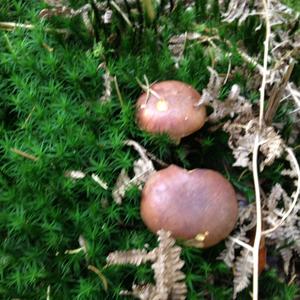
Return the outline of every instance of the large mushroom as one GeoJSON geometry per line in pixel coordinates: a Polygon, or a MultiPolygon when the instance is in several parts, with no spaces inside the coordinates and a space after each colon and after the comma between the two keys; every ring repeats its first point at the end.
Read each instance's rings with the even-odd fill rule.
{"type": "Polygon", "coordinates": [[[193,133],[199,129],[204,125],[206,118],[206,110],[204,106],[196,106],[201,96],[192,86],[182,82],[173,80],[164,81],[153,84],[147,91],[140,96],[137,102],[137,110],[136,117],[139,127],[144,130],[151,133],[167,133],[174,141],[180,141],[180,139],[193,133]]]}
{"type": "Polygon", "coordinates": [[[196,169],[189,171],[174,165],[172,165],[167,168],[159,171],[153,174],[146,183],[142,192],[141,211],[142,218],[148,228],[154,233],[161,229],[169,230],[175,238],[190,240],[198,240],[201,247],[211,247],[227,237],[233,229],[237,221],[238,209],[238,205],[235,192],[231,184],[219,173],[215,171],[207,169],[196,169]]]}

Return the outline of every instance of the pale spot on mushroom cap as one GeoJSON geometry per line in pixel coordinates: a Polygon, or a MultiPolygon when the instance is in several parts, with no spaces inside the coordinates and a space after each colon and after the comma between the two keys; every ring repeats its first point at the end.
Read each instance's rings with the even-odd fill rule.
{"type": "Polygon", "coordinates": [[[202,233],[197,234],[195,238],[195,240],[196,240],[200,242],[204,242],[206,238],[206,235],[207,237],[209,233],[207,230],[204,234],[202,233]]]}
{"type": "Polygon", "coordinates": [[[146,108],[140,108],[143,109],[144,113],[144,115],[146,118],[150,116],[151,116],[151,112],[148,108],[144,107],[146,108]]]}
{"type": "Polygon", "coordinates": [[[169,106],[167,101],[163,99],[159,100],[156,104],[156,109],[161,112],[164,112],[168,110],[168,106],[169,106]]]}

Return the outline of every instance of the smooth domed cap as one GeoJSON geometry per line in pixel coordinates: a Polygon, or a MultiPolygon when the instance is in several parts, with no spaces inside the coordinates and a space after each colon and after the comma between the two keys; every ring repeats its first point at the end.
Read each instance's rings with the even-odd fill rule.
{"type": "Polygon", "coordinates": [[[235,192],[231,184],[219,173],[215,171],[206,169],[196,169],[189,171],[173,165],[166,168],[153,174],[146,183],[142,192],[141,213],[142,219],[150,230],[155,233],[160,229],[170,230],[175,238],[190,240],[199,235],[205,237],[202,247],[208,247],[216,244],[228,236],[236,224],[238,212],[238,205],[235,192]]]}
{"type": "Polygon", "coordinates": [[[200,129],[204,125],[206,118],[206,110],[204,106],[194,107],[199,101],[201,96],[193,87],[180,81],[171,80],[169,81],[163,81],[152,85],[148,94],[146,92],[140,96],[137,102],[137,112],[136,114],[137,122],[140,128],[148,132],[155,133],[166,133],[175,140],[180,140],[181,138],[189,135],[200,129]]]}

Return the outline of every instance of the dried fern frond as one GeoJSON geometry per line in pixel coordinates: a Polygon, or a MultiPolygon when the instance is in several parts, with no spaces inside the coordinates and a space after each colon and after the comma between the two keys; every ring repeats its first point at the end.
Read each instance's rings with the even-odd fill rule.
{"type": "MultiPolygon", "coordinates": [[[[258,119],[253,119],[245,124],[241,124],[237,118],[234,122],[227,122],[222,128],[231,135],[228,142],[229,147],[233,150],[233,154],[236,160],[233,166],[242,167],[248,167],[251,171],[251,157],[253,149],[253,145],[254,141],[258,128],[258,119]]],[[[272,164],[277,158],[281,157],[284,151],[285,147],[285,143],[281,138],[275,131],[273,127],[265,125],[261,133],[260,150],[264,157],[264,158],[260,165],[261,172],[264,168],[264,167],[272,164]]]]}
{"type": "Polygon", "coordinates": [[[246,232],[241,226],[241,230],[240,230],[231,236],[231,238],[227,238],[225,241],[225,248],[218,257],[218,259],[223,260],[226,264],[226,265],[230,267],[234,267],[236,260],[236,250],[240,249],[241,245],[235,242],[236,239],[243,242],[247,243],[249,240],[246,236],[246,232]]]}
{"type": "Polygon", "coordinates": [[[79,179],[83,179],[86,175],[85,173],[79,170],[72,170],[65,172],[65,176],[71,178],[75,180],[79,179]]]}
{"type": "MultiPolygon", "coordinates": [[[[284,214],[284,211],[287,211],[291,206],[293,202],[292,198],[288,196],[286,192],[280,184],[276,184],[272,189],[268,198],[265,203],[266,207],[264,212],[265,216],[265,222],[271,226],[275,226],[281,219],[284,214]]],[[[283,244],[294,241],[297,246],[298,238],[300,242],[300,220],[299,216],[300,210],[300,205],[298,202],[292,211],[289,215],[284,223],[274,231],[273,231],[268,234],[268,238],[273,239],[280,241],[284,240],[283,244]]]]}
{"type": "Polygon", "coordinates": [[[141,159],[137,159],[134,163],[134,177],[129,179],[127,172],[123,169],[119,175],[114,188],[112,194],[114,200],[117,204],[121,204],[125,194],[127,190],[133,186],[136,186],[141,189],[144,183],[148,180],[149,176],[156,172],[152,162],[148,157],[145,149],[136,142],[132,140],[129,140],[125,142],[126,145],[131,146],[139,153],[141,159]]]}
{"type": "MultiPolygon", "coordinates": [[[[249,17],[255,15],[259,16],[263,20],[264,14],[262,1],[258,0],[253,1],[243,0],[230,0],[227,11],[223,13],[223,21],[230,23],[234,21],[238,21],[239,25],[245,21],[249,17]]],[[[285,24],[289,22],[295,22],[300,15],[292,9],[287,6],[282,4],[280,0],[269,0],[269,10],[270,20],[271,26],[282,24],[285,24]]]]}
{"type": "Polygon", "coordinates": [[[106,62],[104,62],[100,64],[98,68],[102,68],[104,71],[103,77],[102,75],[103,81],[104,91],[100,99],[101,102],[107,102],[111,100],[112,88],[112,84],[114,80],[110,73],[108,68],[105,63],[106,62]]]}
{"type": "Polygon", "coordinates": [[[107,264],[110,265],[119,265],[130,264],[138,266],[143,263],[145,263],[148,261],[152,261],[156,258],[155,257],[152,252],[148,253],[145,249],[133,249],[135,250],[123,251],[116,251],[109,254],[107,258],[107,264]]]}
{"type": "Polygon", "coordinates": [[[197,105],[205,105],[209,106],[213,108],[213,112],[208,116],[208,121],[212,122],[216,122],[222,119],[227,116],[233,117],[236,115],[240,115],[247,116],[247,120],[250,120],[253,116],[251,103],[244,98],[244,97],[240,95],[240,89],[238,85],[233,85],[229,94],[227,98],[223,101],[218,100],[220,91],[221,90],[224,79],[221,78],[215,70],[210,67],[207,67],[210,73],[210,77],[209,82],[206,88],[202,91],[202,95],[200,100],[197,105]]]}
{"type": "MultiPolygon", "coordinates": [[[[258,119],[254,117],[253,109],[251,103],[240,94],[240,90],[237,85],[233,85],[228,97],[225,101],[218,100],[219,92],[222,86],[222,80],[215,70],[209,68],[211,76],[207,88],[203,90],[202,96],[199,105],[204,104],[213,107],[213,113],[208,116],[208,120],[212,122],[217,122],[227,116],[233,117],[239,115],[234,120],[226,122],[222,129],[229,133],[230,137],[228,143],[229,147],[233,150],[233,154],[236,160],[233,166],[244,167],[251,169],[251,164],[250,157],[252,154],[254,141],[259,125],[258,119]]],[[[274,161],[276,159],[282,156],[285,145],[283,141],[272,126],[264,126],[264,127],[261,133],[260,150],[264,156],[264,160],[260,163],[260,170],[263,170],[265,166],[271,165],[274,161]]]]}
{"type": "Polygon", "coordinates": [[[238,293],[244,289],[249,286],[250,280],[251,275],[252,277],[253,257],[252,252],[247,249],[243,249],[238,257],[234,266],[234,281],[233,279],[234,287],[234,291],[233,298],[235,299],[238,293]]]}
{"type": "MultiPolygon", "coordinates": [[[[275,243],[277,249],[278,248],[284,263],[284,270],[286,274],[288,274],[290,262],[293,255],[293,250],[300,254],[300,204],[298,203],[287,217],[282,225],[274,230],[267,234],[267,238],[275,243]]],[[[266,199],[265,204],[265,208],[263,212],[264,216],[264,222],[270,226],[271,228],[279,224],[285,213],[292,205],[293,201],[287,194],[280,184],[276,184],[272,189],[269,195],[266,199]]]]}
{"type": "Polygon", "coordinates": [[[120,293],[120,295],[127,296],[131,296],[137,298],[141,300],[157,299],[159,298],[155,298],[156,296],[156,290],[155,286],[151,284],[141,285],[135,285],[135,283],[132,287],[132,291],[122,290],[120,293]]]}
{"type": "Polygon", "coordinates": [[[181,249],[179,246],[175,246],[175,240],[171,236],[170,232],[167,232],[163,230],[158,231],[158,236],[159,246],[155,249],[156,255],[156,261],[152,264],[152,268],[154,271],[154,276],[156,284],[157,295],[159,296],[158,299],[175,299],[184,299],[187,291],[186,285],[183,281],[185,278],[185,274],[179,270],[183,267],[184,263],[180,258],[181,249]]]}
{"type": "Polygon", "coordinates": [[[55,7],[59,7],[69,5],[69,2],[66,0],[44,0],[45,3],[51,6],[55,7]]]}
{"type": "MultiPolygon", "coordinates": [[[[77,9],[73,9],[70,5],[68,1],[56,0],[44,0],[51,8],[46,8],[40,11],[39,16],[44,19],[49,19],[55,16],[62,16],[66,18],[73,18],[77,16],[81,16],[82,20],[88,31],[92,34],[94,33],[93,27],[90,18],[89,14],[93,9],[91,4],[89,3],[86,4],[77,9]]],[[[101,2],[96,2],[95,0],[94,5],[99,12],[105,25],[106,24],[111,22],[112,15],[112,11],[107,5],[107,3],[101,2]]]]}
{"type": "Polygon", "coordinates": [[[256,224],[256,214],[255,207],[252,203],[248,205],[239,207],[238,221],[237,222],[235,232],[230,237],[225,240],[225,248],[219,256],[218,259],[222,260],[230,267],[234,267],[236,262],[236,251],[241,249],[242,245],[235,241],[239,241],[245,243],[249,243],[249,238],[247,237],[247,233],[255,228],[256,224]]]}
{"type": "MultiPolygon", "coordinates": [[[[290,169],[285,169],[280,173],[283,175],[288,176],[293,179],[294,179],[298,177],[295,165],[293,161],[293,159],[289,153],[286,158],[286,159],[289,163],[290,165],[290,169]]],[[[297,187],[297,183],[295,180],[295,184],[297,187]]]]}
{"type": "Polygon", "coordinates": [[[213,45],[214,46],[213,40],[218,39],[220,39],[216,36],[209,36],[205,35],[195,32],[186,32],[181,34],[175,35],[170,38],[168,47],[171,53],[172,53],[172,57],[175,63],[175,67],[179,69],[179,64],[180,62],[183,58],[184,50],[185,50],[187,41],[197,41],[201,43],[203,43],[207,42],[213,45]]]}
{"type": "Polygon", "coordinates": [[[293,256],[293,250],[287,247],[282,249],[279,252],[282,258],[283,262],[283,268],[286,275],[290,274],[289,273],[290,263],[293,256]]]}
{"type": "Polygon", "coordinates": [[[184,264],[184,262],[180,259],[181,249],[180,247],[175,245],[175,240],[171,237],[171,233],[163,230],[157,231],[159,245],[148,253],[145,249],[141,250],[117,251],[109,254],[107,258],[108,265],[121,264],[127,264],[140,265],[141,263],[152,262],[152,268],[154,272],[155,285],[150,284],[142,285],[133,285],[132,291],[122,291],[120,295],[131,295],[137,298],[147,300],[169,300],[167,299],[181,300],[185,299],[187,291],[186,285],[184,281],[186,275],[181,271],[180,271],[184,264]]]}
{"type": "Polygon", "coordinates": [[[113,190],[112,192],[112,196],[114,200],[117,204],[121,204],[126,192],[126,190],[130,188],[130,179],[125,169],[122,169],[118,177],[113,190]]]}

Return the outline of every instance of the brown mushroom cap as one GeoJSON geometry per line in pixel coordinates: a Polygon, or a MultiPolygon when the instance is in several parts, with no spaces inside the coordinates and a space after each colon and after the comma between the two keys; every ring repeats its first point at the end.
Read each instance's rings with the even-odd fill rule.
{"type": "Polygon", "coordinates": [[[155,233],[160,229],[170,230],[175,238],[191,240],[198,236],[205,237],[202,246],[208,247],[216,244],[228,236],[236,224],[238,212],[238,206],[235,192],[231,184],[219,173],[215,171],[206,169],[196,169],[188,171],[177,166],[172,165],[167,168],[153,174],[146,183],[142,192],[141,213],[142,219],[150,230],[155,233]]]}
{"type": "Polygon", "coordinates": [[[139,127],[144,130],[153,133],[166,133],[175,140],[179,140],[183,137],[187,136],[198,130],[204,125],[206,117],[206,111],[205,106],[195,107],[201,96],[193,87],[180,81],[171,80],[169,81],[162,81],[151,86],[149,93],[145,93],[140,96],[137,102],[137,111],[136,116],[139,127]]]}

